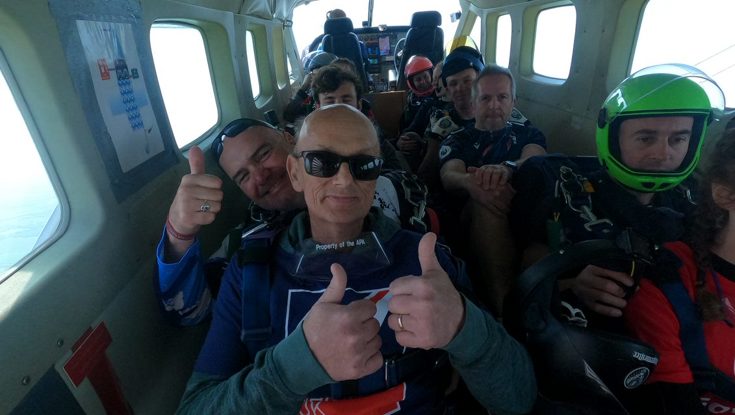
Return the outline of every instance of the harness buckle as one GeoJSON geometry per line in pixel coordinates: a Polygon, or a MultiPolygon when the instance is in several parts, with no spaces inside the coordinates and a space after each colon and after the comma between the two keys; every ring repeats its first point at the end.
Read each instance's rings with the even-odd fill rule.
{"type": "Polygon", "coordinates": [[[563,165],[560,169],[560,173],[555,190],[555,194],[558,195],[560,189],[564,198],[565,204],[574,212],[587,215],[591,213],[590,207],[592,204],[591,198],[589,193],[583,184],[586,180],[584,177],[577,174],[570,168],[563,165]],[[574,188],[572,190],[570,186],[574,188]]]}
{"type": "Polygon", "coordinates": [[[391,359],[385,358],[384,361],[384,380],[386,387],[390,387],[397,381],[395,371],[395,367],[396,359],[390,358],[391,359]]]}
{"type": "Polygon", "coordinates": [[[241,236],[241,240],[246,240],[249,236],[259,232],[260,231],[268,227],[268,223],[261,223],[243,232],[241,236]]]}
{"type": "Polygon", "coordinates": [[[622,249],[636,260],[641,261],[649,265],[653,263],[652,259],[655,251],[659,250],[659,246],[653,243],[647,239],[639,235],[630,228],[627,228],[618,235],[615,241],[617,246],[622,249]]]}
{"type": "Polygon", "coordinates": [[[604,233],[609,233],[611,228],[614,224],[608,219],[596,219],[598,220],[591,221],[584,224],[584,228],[588,231],[593,232],[599,230],[604,233]]]}
{"type": "Polygon", "coordinates": [[[404,192],[406,202],[415,208],[408,219],[409,223],[416,228],[420,228],[424,231],[426,231],[426,224],[421,220],[425,216],[426,202],[426,197],[428,190],[426,186],[417,182],[414,180],[409,180],[405,177],[401,177],[400,182],[404,192]]]}

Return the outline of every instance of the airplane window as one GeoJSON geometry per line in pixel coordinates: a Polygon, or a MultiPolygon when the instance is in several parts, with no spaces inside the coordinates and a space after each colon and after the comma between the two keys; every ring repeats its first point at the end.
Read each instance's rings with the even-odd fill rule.
{"type": "Polygon", "coordinates": [[[565,79],[569,76],[576,25],[576,11],[574,6],[562,6],[542,10],[537,16],[533,58],[533,70],[536,74],[558,79],[565,79]]]}
{"type": "Polygon", "coordinates": [[[650,0],[646,6],[635,47],[631,73],[648,66],[665,63],[682,63],[694,66],[705,72],[717,82],[725,94],[727,107],[735,107],[735,32],[732,28],[732,18],[735,14],[735,3],[731,0],[708,0],[700,2],[690,2],[679,0],[650,0]]]}
{"type": "Polygon", "coordinates": [[[3,208],[0,212],[0,281],[6,276],[13,272],[24,258],[28,258],[40,249],[43,245],[57,230],[60,219],[60,203],[46,171],[43,162],[33,141],[16,102],[12,95],[4,74],[0,71],[0,123],[3,129],[3,140],[6,149],[10,150],[0,165],[0,192],[3,196],[3,208]]]}
{"type": "Polygon", "coordinates": [[[512,29],[512,24],[510,14],[504,14],[499,16],[497,22],[496,45],[495,63],[501,66],[505,67],[509,66],[512,29]]]}
{"type": "Polygon", "coordinates": [[[208,59],[202,34],[198,29],[187,25],[166,23],[153,25],[150,32],[151,46],[156,71],[166,110],[177,145],[181,148],[193,142],[217,123],[219,117],[208,59]]]}
{"type": "Polygon", "coordinates": [[[251,85],[253,98],[257,98],[260,94],[260,83],[258,73],[257,62],[255,54],[255,49],[253,35],[252,31],[248,30],[246,33],[246,45],[249,74],[251,85]]]}
{"type": "Polygon", "coordinates": [[[481,43],[482,37],[482,32],[483,20],[481,16],[477,16],[473,25],[472,32],[471,30],[470,36],[476,43],[479,49],[482,51],[482,47],[481,43]]]}

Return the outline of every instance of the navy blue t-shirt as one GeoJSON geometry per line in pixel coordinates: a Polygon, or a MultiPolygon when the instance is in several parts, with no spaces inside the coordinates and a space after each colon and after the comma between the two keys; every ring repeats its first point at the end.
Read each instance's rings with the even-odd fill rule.
{"type": "Polygon", "coordinates": [[[451,134],[442,142],[439,155],[441,165],[452,159],[461,159],[467,167],[478,167],[490,164],[498,164],[507,160],[516,160],[520,158],[523,148],[529,144],[536,144],[546,149],[546,139],[542,132],[534,127],[508,123],[503,129],[494,131],[485,131],[479,130],[473,126],[466,127],[451,134]]]}

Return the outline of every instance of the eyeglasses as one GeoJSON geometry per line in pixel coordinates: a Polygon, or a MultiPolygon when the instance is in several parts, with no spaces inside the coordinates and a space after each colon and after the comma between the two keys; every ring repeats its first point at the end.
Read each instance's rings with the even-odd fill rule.
{"type": "Polygon", "coordinates": [[[217,161],[221,157],[223,150],[223,143],[226,138],[234,137],[240,134],[244,131],[255,126],[260,126],[273,129],[275,130],[275,127],[263,121],[247,118],[241,118],[233,121],[226,125],[212,144],[212,150],[217,161]]]}
{"type": "Polygon", "coordinates": [[[366,155],[343,156],[329,151],[303,151],[298,155],[304,159],[304,167],[307,173],[312,176],[324,178],[332,177],[338,173],[342,163],[347,162],[352,175],[356,180],[365,181],[376,180],[380,173],[383,162],[381,157],[366,155]]]}

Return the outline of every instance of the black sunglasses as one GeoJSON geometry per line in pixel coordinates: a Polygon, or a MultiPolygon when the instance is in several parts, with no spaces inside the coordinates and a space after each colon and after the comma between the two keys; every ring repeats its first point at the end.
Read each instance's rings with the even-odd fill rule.
{"type": "Polygon", "coordinates": [[[303,151],[298,155],[304,159],[304,167],[308,175],[317,177],[326,178],[334,176],[339,170],[342,163],[346,162],[353,177],[357,180],[363,181],[376,180],[380,173],[383,162],[382,158],[377,156],[365,155],[344,156],[328,151],[303,151]]]}
{"type": "Polygon", "coordinates": [[[219,160],[223,150],[223,143],[225,139],[237,136],[248,129],[255,126],[259,126],[273,129],[277,129],[274,126],[263,121],[247,118],[240,118],[242,119],[237,119],[227,124],[216,138],[212,145],[212,150],[216,160],[219,160]]]}

